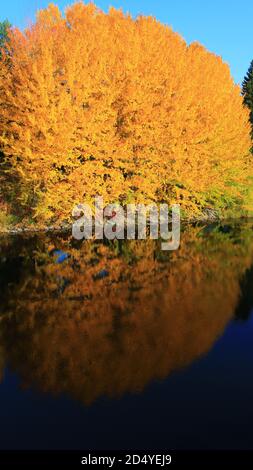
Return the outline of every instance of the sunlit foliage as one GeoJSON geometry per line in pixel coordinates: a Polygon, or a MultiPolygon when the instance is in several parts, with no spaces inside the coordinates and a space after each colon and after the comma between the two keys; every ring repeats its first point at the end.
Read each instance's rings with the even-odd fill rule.
{"type": "Polygon", "coordinates": [[[243,205],[248,176],[253,172],[248,154],[250,146],[248,111],[243,105],[239,87],[234,84],[228,66],[219,58],[196,42],[188,46],[180,36],[151,17],[140,16],[135,20],[112,7],[107,15],[92,4],[77,3],[66,9],[64,17],[54,4],[38,13],[36,22],[24,32],[14,28],[10,35],[9,51],[0,70],[0,148],[6,157],[2,169],[6,176],[5,192],[16,207],[23,207],[24,214],[40,221],[68,220],[74,204],[89,200],[96,194],[104,196],[105,202],[154,201],[180,202],[188,214],[196,214],[207,204],[224,210],[231,205],[243,205]]]}

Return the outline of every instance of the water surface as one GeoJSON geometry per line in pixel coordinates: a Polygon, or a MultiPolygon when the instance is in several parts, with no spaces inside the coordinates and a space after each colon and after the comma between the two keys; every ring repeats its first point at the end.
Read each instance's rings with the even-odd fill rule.
{"type": "Polygon", "coordinates": [[[184,227],[180,249],[174,252],[161,252],[159,240],[110,242],[76,241],[66,234],[0,237],[0,289],[1,295],[0,320],[0,449],[7,449],[207,449],[252,449],[253,389],[253,315],[253,223],[228,223],[184,227]]]}

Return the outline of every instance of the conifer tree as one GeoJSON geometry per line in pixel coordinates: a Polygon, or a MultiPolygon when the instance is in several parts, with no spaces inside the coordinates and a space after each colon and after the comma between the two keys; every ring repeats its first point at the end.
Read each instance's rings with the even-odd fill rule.
{"type": "Polygon", "coordinates": [[[3,47],[5,46],[6,42],[7,40],[8,42],[8,31],[11,26],[11,25],[8,20],[4,20],[6,21],[0,22],[0,59],[2,55],[2,53],[1,52],[3,47]]]}
{"type": "Polygon", "coordinates": [[[244,98],[244,102],[248,107],[250,110],[250,120],[252,127],[252,138],[253,136],[253,60],[252,60],[249,68],[242,85],[242,90],[244,98]]]}

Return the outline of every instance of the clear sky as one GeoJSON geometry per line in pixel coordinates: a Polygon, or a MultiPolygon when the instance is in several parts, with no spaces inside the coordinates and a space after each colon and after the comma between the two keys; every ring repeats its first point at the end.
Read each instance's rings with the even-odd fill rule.
{"type": "MultiPolygon", "coordinates": [[[[174,30],[180,33],[188,43],[196,40],[202,43],[210,50],[221,56],[230,65],[232,74],[237,82],[241,82],[253,57],[253,0],[239,1],[235,0],[113,0],[96,0],[96,5],[106,11],[110,5],[118,8],[122,7],[124,11],[130,12],[134,17],[138,14],[153,15],[162,22],[172,26],[174,30]]],[[[50,1],[46,0],[0,0],[0,20],[8,19],[13,24],[21,28],[25,27],[29,22],[33,21],[36,10],[47,6],[50,1]]],[[[55,0],[50,3],[55,3],[62,9],[72,3],[72,0],[55,0]]]]}

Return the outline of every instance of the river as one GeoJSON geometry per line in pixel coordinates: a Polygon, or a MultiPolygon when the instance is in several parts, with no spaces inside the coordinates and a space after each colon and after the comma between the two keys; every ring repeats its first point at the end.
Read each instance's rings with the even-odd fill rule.
{"type": "Polygon", "coordinates": [[[150,240],[110,241],[76,241],[67,233],[1,236],[0,241],[0,423],[0,449],[252,449],[253,387],[253,222],[230,222],[183,226],[180,249],[173,252],[161,252],[159,241],[150,240]]]}

